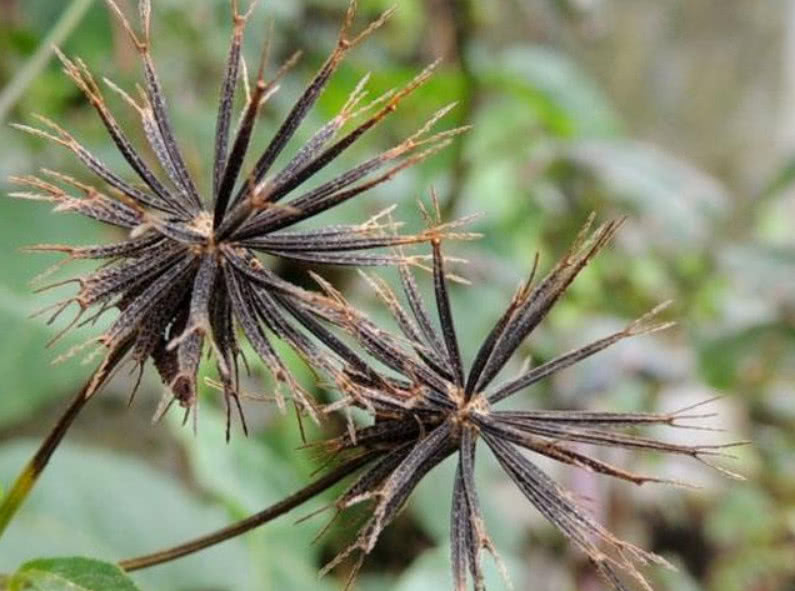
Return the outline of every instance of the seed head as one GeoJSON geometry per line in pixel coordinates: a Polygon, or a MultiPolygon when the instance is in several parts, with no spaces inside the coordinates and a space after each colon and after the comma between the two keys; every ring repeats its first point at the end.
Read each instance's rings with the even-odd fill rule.
{"type": "Polygon", "coordinates": [[[615,537],[521,451],[525,450],[569,465],[641,485],[650,482],[681,483],[628,471],[580,450],[578,444],[644,450],[689,456],[708,465],[711,457],[723,454],[724,445],[680,445],[638,435],[626,430],[651,425],[688,426],[687,421],[711,416],[684,409],[671,413],[631,413],[566,410],[511,411],[497,409],[498,404],[515,393],[626,338],[663,330],[672,324],[655,320],[666,304],[657,307],[617,332],[503,381],[495,379],[523,341],[536,328],[586,264],[614,236],[622,221],[607,222],[589,234],[591,219],[569,251],[543,279],[533,284],[536,266],[485,339],[467,372],[462,361],[448,295],[447,277],[439,240],[433,240],[433,273],[438,331],[419,293],[410,269],[402,264],[399,268],[408,311],[384,282],[368,277],[378,296],[392,312],[402,335],[387,333],[343,301],[342,296],[326,284],[327,293],[339,303],[338,312],[326,314],[391,373],[381,373],[339,342],[326,342],[351,364],[347,373],[359,389],[348,402],[370,410],[376,421],[370,426],[349,429],[346,434],[321,444],[332,456],[370,463],[335,503],[337,513],[357,503],[370,502],[371,514],[351,544],[325,567],[326,572],[350,555],[359,555],[352,578],[386,526],[394,519],[422,478],[447,457],[457,456],[457,468],[452,489],[450,540],[454,589],[464,591],[470,579],[475,590],[485,589],[479,554],[484,549],[491,553],[503,571],[481,514],[474,472],[477,442],[484,442],[508,476],[533,506],[591,560],[602,576],[618,590],[626,589],[619,576],[620,571],[650,589],[638,566],[667,563],[662,558],[615,537]]]}
{"type": "Polygon", "coordinates": [[[259,112],[300,55],[294,54],[271,78],[267,78],[265,52],[250,85],[242,53],[243,35],[252,10],[242,13],[233,1],[233,30],[220,96],[212,161],[212,186],[203,192],[188,168],[170,121],[165,97],[151,54],[151,1],[138,2],[142,31],[137,33],[114,0],[107,0],[141,57],[144,81],[135,98],[105,78],[104,85],[121,96],[138,115],[159,171],[135,147],[106,104],[102,89],[82,61],[57,52],[66,73],[87,97],[122,156],[141,180],[137,185],[109,168],[67,131],[42,116],[40,129],[20,124],[15,127],[65,146],[105,185],[95,187],[54,171],[12,179],[25,188],[13,196],[50,201],[57,211],[76,213],[125,230],[127,238],[115,244],[84,246],[40,245],[33,250],[63,252],[68,260],[89,259],[104,262],[96,271],[68,280],[78,286],[77,294],[56,305],[50,322],[72,305],[78,310],[69,327],[90,322],[114,307],[120,313],[97,340],[106,351],[89,397],[124,358],[141,368],[150,358],[168,389],[159,414],[176,401],[189,412],[197,407],[196,378],[204,348],[212,352],[229,412],[233,402],[239,406],[239,361],[243,358],[236,327],[299,407],[316,417],[316,405],[292,376],[272,346],[272,335],[289,343],[317,369],[328,372],[339,384],[345,384],[336,362],[312,343],[301,323],[300,306],[316,305],[317,296],[282,279],[260,262],[259,253],[304,263],[363,266],[419,263],[420,258],[370,251],[425,241],[445,232],[439,228],[412,235],[399,235],[385,213],[355,224],[302,228],[299,224],[359,195],[445,147],[462,128],[432,133],[431,128],[452,106],[445,107],[399,144],[312,188],[302,189],[306,183],[397,108],[401,101],[429,78],[434,64],[403,87],[366,102],[366,76],[352,91],[337,115],[319,128],[277,173],[271,170],[346,54],[387,21],[389,10],[359,33],[353,33],[354,3],[350,5],[333,51],[307,86],[248,173],[240,175],[249,153],[259,112]],[[233,133],[233,103],[241,85],[246,102],[233,133]]]}

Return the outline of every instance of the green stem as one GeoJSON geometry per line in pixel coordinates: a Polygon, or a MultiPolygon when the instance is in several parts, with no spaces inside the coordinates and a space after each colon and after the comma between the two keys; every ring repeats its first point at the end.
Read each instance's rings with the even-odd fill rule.
{"type": "Polygon", "coordinates": [[[372,460],[380,452],[369,452],[349,461],[317,479],[298,491],[260,512],[226,527],[183,544],[147,555],[120,561],[118,566],[128,572],[144,569],[171,561],[213,546],[254,529],[286,513],[336,484],[372,460]]]}
{"type": "Polygon", "coordinates": [[[90,381],[73,400],[54,428],[43,442],[31,460],[27,464],[3,499],[0,505],[0,537],[14,516],[29,494],[55,450],[80,411],[90,398],[86,396],[90,381]]]}
{"type": "Polygon", "coordinates": [[[104,360],[71,403],[42,443],[34,455],[19,475],[8,492],[2,499],[0,506],[0,538],[2,536],[10,522],[30,493],[55,451],[82,409],[93,396],[105,383],[129,349],[131,341],[129,339],[110,350],[104,360]]]}
{"type": "Polygon", "coordinates": [[[24,66],[5,87],[0,94],[0,121],[3,121],[32,81],[46,65],[48,60],[52,53],[52,48],[62,43],[71,33],[80,22],[85,13],[92,3],[92,0],[73,0],[64,11],[56,23],[24,66]]]}

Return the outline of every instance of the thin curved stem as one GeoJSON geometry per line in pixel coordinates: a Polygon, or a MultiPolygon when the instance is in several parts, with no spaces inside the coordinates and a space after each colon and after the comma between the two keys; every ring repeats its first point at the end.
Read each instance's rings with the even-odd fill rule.
{"type": "Polygon", "coordinates": [[[333,486],[365,465],[381,452],[374,451],[364,454],[345,463],[312,482],[305,487],[260,512],[226,527],[179,545],[147,555],[120,561],[118,566],[128,572],[144,569],[171,561],[195,553],[243,534],[260,526],[288,512],[333,486]]]}
{"type": "Polygon", "coordinates": [[[29,494],[41,474],[44,470],[49,460],[73,422],[90,398],[86,394],[91,382],[89,382],[72,401],[53,429],[42,443],[37,451],[19,475],[10,489],[3,498],[0,507],[0,537],[14,516],[29,494]]]}
{"type": "Polygon", "coordinates": [[[35,454],[20,473],[0,504],[0,538],[26,499],[46,467],[50,459],[84,406],[105,383],[128,349],[128,343],[123,343],[109,352],[103,362],[71,402],[56,424],[41,444],[35,454]]]}

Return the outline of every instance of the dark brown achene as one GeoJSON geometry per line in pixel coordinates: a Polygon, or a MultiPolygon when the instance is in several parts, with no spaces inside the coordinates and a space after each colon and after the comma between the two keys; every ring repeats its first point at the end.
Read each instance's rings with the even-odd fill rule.
{"type": "Polygon", "coordinates": [[[385,332],[352,307],[328,284],[324,289],[339,305],[335,314],[327,314],[390,373],[380,373],[341,342],[327,337],[325,343],[350,363],[348,373],[358,389],[347,402],[368,409],[375,418],[374,425],[349,429],[347,434],[319,445],[343,463],[367,460],[368,465],[335,503],[337,512],[363,501],[371,502],[372,513],[352,543],[325,568],[332,568],[354,552],[360,554],[353,575],[376,543],[383,529],[393,520],[424,476],[449,456],[457,455],[457,469],[452,490],[451,531],[452,571],[455,591],[465,591],[470,579],[475,590],[485,589],[479,554],[484,548],[497,557],[480,512],[474,470],[477,441],[483,441],[516,486],[538,511],[589,557],[602,576],[617,590],[626,590],[618,575],[621,570],[649,589],[637,566],[650,563],[667,564],[662,558],[615,537],[575,502],[572,496],[519,451],[524,450],[573,466],[638,484],[649,482],[674,482],[649,475],[637,474],[605,462],[579,449],[579,444],[613,447],[686,455],[708,464],[707,458],[721,454],[726,445],[680,445],[636,435],[626,429],[654,425],[687,426],[682,421],[707,417],[687,409],[665,414],[576,411],[513,411],[494,408],[503,399],[628,337],[666,329],[671,323],[654,321],[664,303],[620,331],[530,369],[510,380],[494,383],[500,371],[592,257],[612,238],[622,222],[607,222],[589,235],[590,220],[571,249],[542,280],[533,285],[533,276],[520,288],[481,346],[467,372],[462,361],[449,302],[446,274],[439,240],[433,240],[433,274],[439,331],[424,305],[409,267],[400,265],[402,284],[410,313],[385,283],[368,277],[378,295],[390,309],[402,333],[399,337],[385,332]]]}
{"type": "Polygon", "coordinates": [[[443,108],[406,140],[313,188],[299,193],[299,188],[399,106],[399,102],[430,77],[432,65],[404,87],[364,104],[366,77],[355,88],[337,116],[314,133],[279,172],[270,173],[273,166],[346,54],[387,20],[390,10],[355,36],[351,31],[355,3],[349,8],[335,48],[303,92],[248,174],[240,176],[261,107],[276,90],[278,81],[299,56],[295,54],[270,80],[266,80],[264,54],[251,87],[241,52],[244,29],[252,11],[241,13],[233,0],[233,33],[218,108],[210,197],[205,199],[188,169],[171,126],[161,85],[150,52],[150,0],[138,2],[143,33],[137,34],[114,1],[107,0],[141,56],[145,84],[137,101],[108,80],[104,81],[138,113],[150,148],[165,176],[159,175],[136,149],[107,106],[101,90],[82,61],[59,54],[66,73],[86,95],[121,154],[143,183],[131,184],[101,162],[64,129],[40,116],[46,130],[20,125],[16,127],[65,146],[110,189],[98,189],[56,172],[13,179],[27,189],[13,196],[54,202],[56,211],[71,211],[126,230],[129,236],[119,243],[93,246],[41,245],[33,250],[63,252],[71,259],[91,259],[105,262],[97,271],[58,284],[73,282],[80,286],[76,295],[56,305],[52,320],[74,303],[79,311],[69,327],[92,320],[113,307],[120,313],[98,340],[108,351],[85,396],[89,398],[125,358],[142,368],[150,358],[170,392],[158,412],[164,412],[176,399],[188,412],[196,407],[196,378],[203,350],[209,346],[214,357],[229,412],[233,402],[239,408],[238,366],[242,351],[235,331],[238,325],[256,353],[301,408],[315,416],[317,412],[310,397],[293,378],[272,346],[270,333],[290,344],[315,368],[326,371],[335,380],[344,378],[333,358],[321,350],[295,321],[302,305],[312,305],[316,296],[279,278],[256,257],[260,253],[308,263],[357,266],[417,263],[421,258],[363,251],[426,241],[447,231],[441,226],[416,235],[397,235],[394,225],[384,213],[362,223],[293,230],[296,225],[361,194],[444,147],[461,128],[433,134],[429,130],[451,107],[443,108]],[[234,97],[241,78],[246,100],[235,133],[231,133],[234,97]],[[338,139],[346,123],[362,120],[338,139]]]}

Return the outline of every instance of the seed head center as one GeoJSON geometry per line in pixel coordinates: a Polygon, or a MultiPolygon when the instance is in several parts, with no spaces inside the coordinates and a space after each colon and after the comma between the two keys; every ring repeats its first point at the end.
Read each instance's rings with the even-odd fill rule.
{"type": "Polygon", "coordinates": [[[458,399],[458,409],[456,412],[457,419],[462,422],[469,422],[470,415],[474,413],[481,414],[488,414],[490,411],[490,407],[488,401],[484,395],[480,394],[475,394],[466,402],[463,391],[461,391],[458,399]]]}
{"type": "Polygon", "coordinates": [[[194,219],[191,225],[195,231],[206,238],[206,249],[210,250],[215,248],[215,240],[212,215],[206,211],[201,211],[194,219]]]}

